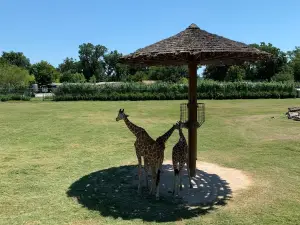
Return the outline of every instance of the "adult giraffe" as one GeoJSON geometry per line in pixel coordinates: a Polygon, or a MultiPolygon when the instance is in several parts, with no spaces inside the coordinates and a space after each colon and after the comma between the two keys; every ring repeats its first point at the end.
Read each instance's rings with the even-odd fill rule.
{"type": "Polygon", "coordinates": [[[156,199],[159,199],[159,189],[160,175],[160,171],[164,158],[165,144],[176,128],[178,130],[179,124],[173,125],[166,133],[159,137],[154,141],[147,132],[142,128],[132,123],[128,118],[129,115],[125,114],[124,109],[120,109],[117,117],[115,121],[123,120],[127,126],[130,131],[136,136],[136,140],[134,145],[135,147],[139,165],[139,180],[138,191],[141,192],[141,157],[145,158],[144,159],[144,165],[146,178],[146,182],[148,181],[147,176],[148,176],[147,171],[149,167],[151,170],[152,182],[151,186],[150,193],[151,194],[156,192],[156,199]]]}

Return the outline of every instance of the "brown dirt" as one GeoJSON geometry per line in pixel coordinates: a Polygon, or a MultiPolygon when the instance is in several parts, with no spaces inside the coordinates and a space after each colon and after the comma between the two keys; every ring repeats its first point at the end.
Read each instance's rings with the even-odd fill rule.
{"type": "MultiPolygon", "coordinates": [[[[191,190],[188,186],[188,179],[186,167],[183,172],[183,177],[182,181],[184,186],[178,197],[191,206],[206,205],[216,204],[234,196],[240,192],[238,191],[248,188],[251,184],[251,179],[243,172],[239,170],[232,168],[228,168],[220,166],[219,165],[205,162],[198,162],[197,165],[196,176],[192,179],[193,187],[191,190]]],[[[161,181],[160,190],[161,196],[172,196],[174,176],[171,159],[166,161],[164,161],[163,170],[161,177],[161,181]]]]}

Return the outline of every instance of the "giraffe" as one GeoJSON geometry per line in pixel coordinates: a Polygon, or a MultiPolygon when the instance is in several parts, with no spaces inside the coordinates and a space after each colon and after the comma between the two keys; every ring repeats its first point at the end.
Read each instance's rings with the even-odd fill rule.
{"type": "Polygon", "coordinates": [[[186,162],[187,166],[188,173],[189,179],[189,185],[191,189],[193,187],[192,186],[189,168],[188,146],[186,139],[182,131],[182,127],[186,125],[180,122],[179,123],[179,129],[178,127],[179,133],[179,137],[180,137],[178,141],[173,148],[172,154],[172,158],[174,173],[174,182],[173,193],[174,197],[178,192],[178,185],[181,191],[182,189],[182,181],[181,177],[182,175],[181,173],[184,165],[186,162]],[[178,183],[178,178],[179,180],[179,186],[178,183]]]}
{"type": "Polygon", "coordinates": [[[166,133],[154,140],[150,137],[148,133],[142,128],[135,125],[128,120],[128,115],[124,114],[124,109],[122,110],[120,109],[118,115],[116,119],[117,121],[124,120],[126,124],[129,129],[137,138],[135,144],[138,159],[139,163],[139,182],[138,191],[140,191],[141,183],[141,176],[140,172],[141,164],[141,155],[144,159],[144,167],[146,174],[149,168],[151,169],[152,183],[151,181],[150,195],[156,193],[156,199],[159,199],[159,192],[160,172],[164,157],[165,144],[176,128],[177,130],[179,126],[178,124],[173,125],[166,133]]]}
{"type": "Polygon", "coordinates": [[[145,178],[146,186],[148,189],[148,171],[146,167],[147,164],[144,155],[145,146],[149,145],[149,144],[154,142],[154,141],[144,129],[134,124],[127,118],[130,116],[124,113],[124,109],[120,109],[118,115],[116,119],[116,121],[123,120],[130,131],[136,136],[136,140],[134,144],[138,161],[138,175],[139,179],[138,192],[141,192],[141,178],[142,170],[141,172],[142,162],[142,157],[144,158],[144,162],[145,178]]]}
{"type": "Polygon", "coordinates": [[[159,188],[160,178],[161,168],[163,163],[164,157],[165,144],[166,142],[170,137],[174,131],[175,129],[179,129],[179,123],[176,123],[165,133],[157,138],[154,145],[148,150],[147,148],[145,151],[145,159],[147,163],[147,166],[151,168],[152,183],[151,184],[150,194],[155,193],[156,193],[156,198],[158,201],[159,197],[159,188]]]}

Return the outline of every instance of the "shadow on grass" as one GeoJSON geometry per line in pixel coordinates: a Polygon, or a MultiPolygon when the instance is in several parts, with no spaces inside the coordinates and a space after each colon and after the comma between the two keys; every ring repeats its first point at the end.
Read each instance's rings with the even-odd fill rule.
{"type": "MultiPolygon", "coordinates": [[[[150,221],[165,222],[174,221],[196,217],[205,214],[214,209],[216,205],[225,205],[227,199],[231,198],[231,191],[227,183],[218,176],[214,174],[209,174],[197,169],[197,176],[193,180],[193,189],[183,188],[178,198],[173,198],[172,193],[173,171],[171,165],[164,165],[161,178],[160,193],[160,200],[155,200],[155,196],[149,196],[148,191],[144,186],[142,195],[137,195],[137,186],[138,182],[137,171],[137,166],[129,165],[124,166],[109,168],[89,174],[81,178],[72,184],[67,192],[67,196],[76,198],[78,202],[88,209],[98,211],[104,217],[121,218],[125,220],[138,219],[145,221],[150,221]]],[[[186,171],[184,171],[185,175],[183,179],[183,183],[187,188],[188,179],[186,175],[186,171]]]]}

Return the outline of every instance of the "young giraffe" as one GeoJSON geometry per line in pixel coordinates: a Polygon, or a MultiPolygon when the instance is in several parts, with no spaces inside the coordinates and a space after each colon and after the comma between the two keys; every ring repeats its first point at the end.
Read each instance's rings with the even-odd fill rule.
{"type": "MultiPolygon", "coordinates": [[[[141,128],[133,124],[128,120],[128,116],[124,112],[124,108],[122,111],[120,108],[118,116],[116,119],[117,121],[124,120],[129,129],[134,133],[137,138],[135,145],[139,162],[139,170],[140,172],[140,163],[141,161],[139,155],[144,156],[144,168],[147,173],[147,167],[151,169],[152,181],[151,185],[150,194],[157,192],[156,193],[156,199],[159,199],[159,193],[160,171],[164,157],[165,144],[169,137],[171,136],[175,129],[178,129],[178,124],[172,126],[172,128],[168,130],[165,134],[159,137],[154,141],[143,128],[141,128]]],[[[140,191],[141,181],[141,176],[139,171],[139,184],[138,190],[140,191]]]]}
{"type": "Polygon", "coordinates": [[[174,131],[175,129],[179,129],[179,123],[177,123],[171,127],[166,133],[157,138],[155,144],[148,154],[145,151],[145,157],[146,161],[151,169],[152,181],[152,185],[150,190],[150,194],[151,194],[155,187],[156,196],[156,199],[159,199],[159,187],[161,168],[163,163],[164,157],[165,144],[166,142],[170,137],[174,131]]]}
{"type": "Polygon", "coordinates": [[[174,181],[173,194],[174,196],[178,194],[178,185],[181,191],[182,189],[182,181],[181,177],[182,175],[181,173],[185,163],[187,164],[187,168],[189,179],[189,184],[191,189],[192,187],[191,179],[190,175],[189,166],[188,147],[187,142],[182,131],[182,127],[185,125],[183,123],[179,122],[179,129],[178,127],[180,137],[177,143],[176,144],[173,148],[172,154],[172,158],[174,173],[174,181]],[[178,178],[179,180],[179,185],[178,182],[178,178]]]}
{"type": "Polygon", "coordinates": [[[148,172],[146,166],[147,164],[144,155],[145,146],[154,142],[154,141],[148,134],[144,129],[134,124],[128,119],[129,115],[124,114],[124,108],[122,111],[120,108],[118,115],[116,119],[116,121],[123,120],[127,126],[130,131],[136,136],[136,140],[134,144],[138,161],[138,175],[139,179],[138,192],[141,192],[141,178],[142,170],[141,172],[142,162],[142,157],[144,157],[144,161],[145,179],[147,189],[148,187],[148,172]]]}

